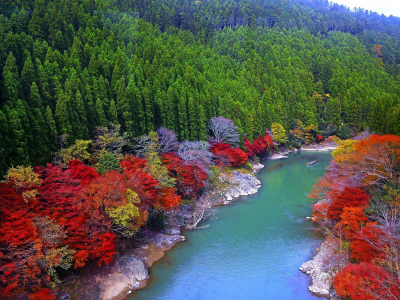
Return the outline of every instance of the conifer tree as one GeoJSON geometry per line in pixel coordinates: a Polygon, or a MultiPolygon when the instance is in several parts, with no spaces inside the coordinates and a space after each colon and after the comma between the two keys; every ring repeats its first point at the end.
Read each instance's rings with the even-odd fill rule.
{"type": "Polygon", "coordinates": [[[97,124],[98,126],[105,127],[107,123],[104,112],[103,105],[100,99],[98,98],[97,97],[96,104],[96,116],[97,124]]]}
{"type": "Polygon", "coordinates": [[[130,109],[130,107],[126,93],[125,78],[122,76],[118,82],[117,99],[116,104],[118,116],[119,123],[121,126],[121,130],[124,132],[132,133],[132,115],[130,109]]]}
{"type": "Polygon", "coordinates": [[[82,96],[79,90],[78,89],[74,98],[75,99],[74,106],[75,111],[76,111],[79,122],[81,129],[80,127],[81,136],[78,138],[85,140],[89,139],[89,131],[87,126],[87,122],[86,113],[83,101],[82,96]]]}
{"type": "Polygon", "coordinates": [[[16,109],[11,109],[8,116],[9,128],[9,146],[8,144],[9,152],[8,150],[9,156],[9,163],[13,165],[29,165],[29,153],[27,150],[27,142],[24,130],[22,124],[22,122],[16,109]]]}
{"type": "Polygon", "coordinates": [[[155,130],[155,128],[154,123],[155,125],[154,118],[154,111],[151,100],[150,96],[150,92],[146,85],[143,89],[142,94],[144,106],[145,113],[146,127],[146,132],[150,132],[155,130]]]}
{"type": "Polygon", "coordinates": [[[36,80],[35,78],[36,76],[34,66],[30,55],[29,54],[27,58],[25,61],[21,74],[23,92],[24,92],[25,99],[28,99],[31,90],[31,86],[34,81],[36,80]]]}
{"type": "Polygon", "coordinates": [[[199,140],[206,140],[207,138],[207,128],[206,123],[207,125],[207,120],[205,114],[204,109],[202,105],[199,105],[198,108],[197,116],[198,130],[198,136],[199,140]]]}
{"type": "Polygon", "coordinates": [[[9,136],[9,130],[8,121],[6,117],[2,111],[0,109],[0,176],[1,178],[5,174],[8,169],[9,157],[9,152],[10,148],[8,134],[9,136]]]}
{"type": "Polygon", "coordinates": [[[109,122],[114,124],[118,124],[118,117],[116,105],[114,100],[111,100],[111,101],[108,114],[109,117],[108,118],[109,122]]]}
{"type": "Polygon", "coordinates": [[[57,101],[55,115],[55,119],[57,127],[57,132],[61,135],[65,135],[70,136],[72,131],[72,129],[69,118],[69,113],[68,108],[69,104],[69,100],[63,91],[61,91],[59,95],[59,97],[57,101]]]}
{"type": "Polygon", "coordinates": [[[57,142],[58,134],[57,130],[56,123],[54,120],[52,112],[49,106],[47,106],[46,109],[45,117],[47,126],[47,130],[48,134],[47,134],[49,142],[49,146],[51,151],[55,151],[57,147],[57,142]]]}
{"type": "Polygon", "coordinates": [[[198,125],[196,112],[196,108],[192,97],[190,97],[188,101],[188,114],[189,134],[189,140],[194,141],[198,140],[198,136],[199,130],[198,125]]]}
{"type": "Polygon", "coordinates": [[[21,87],[15,58],[12,52],[10,52],[7,58],[5,66],[4,65],[2,76],[3,74],[3,101],[9,101],[9,104],[16,105],[17,100],[20,95],[20,87],[21,87]]]}

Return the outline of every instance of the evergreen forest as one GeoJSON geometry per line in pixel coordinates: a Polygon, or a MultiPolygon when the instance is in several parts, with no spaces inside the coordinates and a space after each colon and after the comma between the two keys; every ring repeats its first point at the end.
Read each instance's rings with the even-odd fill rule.
{"type": "Polygon", "coordinates": [[[2,177],[11,166],[45,165],[61,145],[70,146],[76,141],[93,138],[95,127],[120,124],[120,131],[130,139],[149,133],[162,126],[176,132],[180,141],[207,140],[207,123],[213,117],[222,116],[232,120],[238,128],[243,143],[243,133],[250,141],[265,134],[265,128],[274,123],[281,124],[286,131],[293,129],[298,121],[307,126],[313,126],[324,137],[335,134],[344,137],[369,127],[376,133],[400,134],[400,93],[400,18],[382,15],[363,9],[351,9],[327,1],[283,0],[202,1],[172,0],[145,1],[133,0],[19,0],[0,2],[0,173],[2,177]]]}

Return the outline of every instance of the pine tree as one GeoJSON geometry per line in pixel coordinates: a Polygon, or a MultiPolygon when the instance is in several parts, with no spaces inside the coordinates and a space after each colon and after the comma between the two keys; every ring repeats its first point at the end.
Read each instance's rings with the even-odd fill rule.
{"type": "Polygon", "coordinates": [[[126,93],[125,79],[122,75],[118,83],[117,98],[116,104],[118,116],[119,123],[121,126],[121,130],[124,132],[132,133],[133,128],[132,117],[128,100],[126,93]]]}
{"type": "Polygon", "coordinates": [[[114,100],[111,100],[111,101],[108,114],[109,117],[108,118],[109,122],[114,124],[118,124],[118,117],[116,105],[114,100]]]}
{"type": "Polygon", "coordinates": [[[188,125],[187,112],[186,101],[184,97],[181,97],[178,106],[178,124],[179,128],[178,135],[179,133],[179,138],[181,141],[190,139],[189,138],[188,125]]]}
{"type": "Polygon", "coordinates": [[[12,52],[10,52],[7,58],[6,63],[3,70],[3,101],[8,101],[12,105],[16,105],[17,100],[20,95],[20,89],[21,85],[15,58],[12,52]]]}
{"type": "Polygon", "coordinates": [[[77,90],[75,97],[74,109],[75,109],[79,121],[80,127],[81,136],[78,138],[85,140],[89,139],[89,131],[87,125],[88,121],[87,123],[86,113],[83,101],[82,96],[79,90],[77,90]]]}
{"type": "Polygon", "coordinates": [[[29,165],[29,153],[27,149],[27,142],[21,119],[20,118],[17,110],[11,109],[8,116],[9,126],[9,142],[8,146],[9,152],[8,150],[9,155],[8,160],[10,164],[15,165],[25,165],[25,166],[29,165]]]}
{"type": "Polygon", "coordinates": [[[205,114],[204,109],[202,105],[199,105],[198,108],[197,115],[198,131],[199,129],[198,136],[199,140],[203,140],[203,141],[207,139],[207,128],[206,123],[207,125],[207,120],[205,114]]]}
{"type": "Polygon", "coordinates": [[[96,104],[96,113],[97,125],[103,127],[105,127],[107,123],[104,112],[103,105],[100,99],[98,98],[97,97],[96,104]]]}
{"type": "Polygon", "coordinates": [[[193,97],[190,97],[188,101],[188,115],[189,135],[189,140],[194,141],[198,140],[199,139],[198,134],[199,134],[199,130],[198,125],[196,112],[197,108],[195,106],[193,99],[193,97]]]}
{"type": "Polygon", "coordinates": [[[61,135],[67,135],[67,138],[71,136],[72,129],[69,118],[68,105],[69,100],[66,96],[64,92],[60,92],[59,97],[57,101],[55,115],[55,119],[57,127],[57,132],[61,135]]]}
{"type": "Polygon", "coordinates": [[[151,100],[150,92],[146,85],[143,89],[142,94],[144,106],[145,113],[146,127],[146,132],[148,133],[155,130],[154,111],[151,100]]]}
{"type": "Polygon", "coordinates": [[[87,126],[90,133],[94,128],[96,123],[95,116],[96,116],[95,111],[95,105],[91,89],[89,84],[86,84],[84,91],[84,102],[87,120],[87,126]]]}
{"type": "Polygon", "coordinates": [[[52,112],[49,106],[47,106],[46,109],[45,117],[47,126],[47,134],[49,142],[49,146],[51,151],[55,151],[57,148],[57,142],[58,134],[56,124],[54,120],[52,112]]]}
{"type": "Polygon", "coordinates": [[[122,51],[119,49],[116,55],[115,65],[114,68],[112,76],[111,84],[111,88],[117,98],[117,96],[119,87],[118,80],[119,82],[122,76],[123,78],[125,74],[125,70],[124,66],[125,66],[122,54],[122,51]]]}
{"type": "Polygon", "coordinates": [[[36,76],[34,66],[30,54],[25,61],[25,63],[21,73],[22,85],[25,98],[26,99],[28,99],[31,90],[31,86],[34,81],[36,76]]]}
{"type": "Polygon", "coordinates": [[[6,117],[2,111],[0,109],[0,176],[2,179],[4,175],[8,169],[9,165],[9,154],[10,147],[9,134],[9,128],[8,121],[6,117]]]}

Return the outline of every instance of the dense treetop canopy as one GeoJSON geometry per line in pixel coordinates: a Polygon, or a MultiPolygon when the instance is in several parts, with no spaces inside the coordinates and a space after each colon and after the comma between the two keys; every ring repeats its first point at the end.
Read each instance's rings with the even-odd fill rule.
{"type": "Polygon", "coordinates": [[[326,135],[358,131],[369,125],[376,132],[397,134],[400,130],[399,107],[400,19],[362,10],[351,11],[342,6],[324,1],[280,1],[276,0],[238,1],[211,1],[161,0],[157,1],[73,0],[1,1],[0,9],[0,171],[2,175],[12,165],[44,165],[59,146],[59,137],[70,146],[77,139],[86,140],[93,136],[95,127],[112,123],[120,125],[121,134],[125,131],[129,140],[163,126],[176,132],[179,140],[206,140],[208,133],[206,124],[213,117],[223,116],[232,120],[238,128],[243,144],[243,132],[250,141],[264,134],[265,127],[270,127],[274,123],[281,124],[288,133],[293,127],[293,120],[299,120],[306,126],[313,125],[326,135]]]}

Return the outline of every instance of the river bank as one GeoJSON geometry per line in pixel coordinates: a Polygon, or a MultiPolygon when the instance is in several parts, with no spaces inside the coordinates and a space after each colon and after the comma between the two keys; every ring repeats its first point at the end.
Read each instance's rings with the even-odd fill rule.
{"type": "MultiPolygon", "coordinates": [[[[313,259],[302,264],[302,266],[298,269],[311,277],[312,283],[309,287],[310,292],[318,296],[325,297],[333,300],[338,299],[336,294],[332,287],[333,285],[333,280],[337,272],[345,266],[347,258],[343,251],[338,253],[339,242],[331,238],[327,237],[316,251],[317,252],[313,259]]],[[[326,145],[314,145],[303,147],[301,151],[329,151],[334,150],[338,147],[334,142],[326,145]]],[[[307,220],[312,220],[312,218],[308,216],[307,220]]]]}
{"type": "MultiPolygon", "coordinates": [[[[104,300],[109,299],[118,300],[123,299],[133,291],[145,287],[150,276],[148,270],[153,264],[164,256],[165,252],[171,249],[178,243],[185,240],[181,233],[181,228],[185,228],[190,221],[193,215],[190,205],[182,205],[175,211],[171,211],[167,213],[169,226],[161,233],[147,231],[142,234],[146,237],[140,241],[130,250],[120,257],[119,256],[111,266],[99,268],[94,268],[94,271],[79,279],[77,291],[82,291],[82,287],[92,292],[85,294],[85,299],[100,299],[104,300]]],[[[265,166],[258,164],[253,164],[251,172],[242,173],[235,170],[228,172],[223,172],[219,178],[220,182],[228,183],[225,188],[214,192],[219,195],[213,203],[213,207],[223,205],[229,205],[238,197],[257,193],[261,185],[260,181],[255,177],[256,172],[265,166]]],[[[283,149],[278,153],[267,158],[274,161],[278,155],[284,158],[288,153],[298,152],[295,150],[291,150],[283,149]]],[[[68,289],[64,293],[60,293],[58,299],[76,299],[72,294],[69,298],[68,289]]],[[[321,147],[317,148],[321,151],[321,147]]]]}
{"type": "MultiPolygon", "coordinates": [[[[328,298],[333,300],[338,299],[336,294],[332,287],[334,278],[337,272],[345,266],[347,258],[344,253],[336,253],[339,246],[338,242],[331,238],[327,238],[322,243],[319,248],[316,249],[316,253],[312,260],[303,263],[299,270],[310,276],[312,282],[308,290],[315,295],[328,298]]],[[[266,159],[272,160],[288,158],[288,154],[300,151],[321,151],[321,152],[334,150],[339,146],[332,142],[330,143],[313,144],[304,146],[298,150],[297,149],[291,150],[281,149],[277,154],[276,152],[266,159]]],[[[311,220],[311,217],[307,217],[308,220],[311,220]]]]}
{"type": "MultiPolygon", "coordinates": [[[[134,290],[141,289],[147,285],[147,281],[150,277],[148,270],[153,264],[164,256],[165,252],[174,247],[177,243],[185,241],[185,237],[181,235],[181,230],[185,229],[193,220],[196,208],[192,199],[192,203],[180,205],[177,209],[166,212],[168,222],[163,232],[156,232],[148,230],[144,230],[139,233],[140,237],[135,239],[132,244],[124,248],[122,256],[118,255],[113,263],[107,266],[100,267],[93,265],[82,270],[78,276],[71,276],[65,280],[69,283],[59,287],[57,293],[57,299],[66,300],[70,299],[103,300],[123,300],[134,290]]],[[[261,185],[255,174],[265,166],[259,163],[252,163],[252,170],[225,170],[221,172],[219,180],[222,184],[209,192],[212,200],[209,204],[211,208],[223,205],[228,205],[241,196],[256,194],[261,185]]]]}

